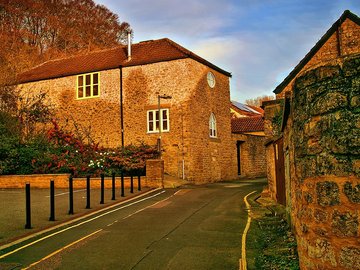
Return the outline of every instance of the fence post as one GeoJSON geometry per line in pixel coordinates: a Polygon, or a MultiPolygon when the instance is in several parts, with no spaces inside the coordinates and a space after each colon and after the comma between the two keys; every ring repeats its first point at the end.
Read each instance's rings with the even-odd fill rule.
{"type": "Polygon", "coordinates": [[[133,173],[131,170],[130,175],[130,193],[134,193],[133,188],[134,190],[133,179],[133,173]]]}
{"type": "Polygon", "coordinates": [[[50,214],[49,221],[55,221],[55,191],[54,180],[51,180],[50,183],[50,214]]]}
{"type": "Polygon", "coordinates": [[[73,207],[73,177],[74,176],[70,175],[69,180],[69,210],[68,214],[70,215],[74,214],[73,207]]]}
{"type": "Polygon", "coordinates": [[[91,208],[90,205],[90,175],[87,175],[86,180],[86,192],[87,196],[86,196],[87,198],[86,209],[90,209],[91,208]]]}
{"type": "Polygon", "coordinates": [[[113,172],[112,175],[112,196],[111,200],[115,200],[115,172],[113,172]]]}
{"type": "Polygon", "coordinates": [[[138,172],[138,191],[141,191],[141,173],[139,169],[138,172]]]}
{"type": "Polygon", "coordinates": [[[122,169],[121,172],[121,197],[124,197],[125,196],[124,189],[124,174],[122,169]]]}
{"type": "Polygon", "coordinates": [[[25,194],[26,192],[26,220],[25,229],[31,229],[31,213],[30,196],[30,183],[26,183],[25,194]]]}
{"type": "Polygon", "coordinates": [[[104,175],[102,172],[101,177],[101,197],[100,204],[104,204],[104,175]]]}

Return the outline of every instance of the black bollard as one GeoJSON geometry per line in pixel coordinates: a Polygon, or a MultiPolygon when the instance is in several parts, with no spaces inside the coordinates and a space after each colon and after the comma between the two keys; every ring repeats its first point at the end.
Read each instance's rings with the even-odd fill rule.
{"type": "Polygon", "coordinates": [[[49,221],[55,221],[55,191],[54,180],[51,180],[50,183],[50,214],[49,221]]]}
{"type": "Polygon", "coordinates": [[[31,213],[30,196],[30,183],[27,183],[26,186],[26,220],[25,229],[31,229],[31,213]]]}
{"type": "Polygon", "coordinates": [[[122,170],[121,173],[121,197],[124,197],[125,196],[124,189],[124,174],[122,170]]]}
{"type": "Polygon", "coordinates": [[[111,200],[115,200],[115,173],[112,173],[112,196],[111,200]]]}
{"type": "Polygon", "coordinates": [[[69,180],[69,210],[68,214],[70,215],[74,214],[73,207],[73,177],[74,176],[70,175],[69,180]]]}
{"type": "Polygon", "coordinates": [[[89,175],[85,178],[87,178],[86,181],[86,194],[87,194],[86,198],[87,196],[86,201],[87,201],[86,205],[86,209],[90,209],[91,208],[90,205],[90,175],[89,175]]]}
{"type": "Polygon", "coordinates": [[[141,174],[139,169],[138,174],[138,191],[141,191],[141,175],[139,174],[141,174]]]}
{"type": "Polygon", "coordinates": [[[101,174],[101,197],[100,204],[104,204],[104,174],[101,174]]]}
{"type": "Polygon", "coordinates": [[[133,186],[134,188],[133,183],[133,174],[131,171],[130,176],[130,193],[133,193],[134,192],[133,188],[134,190],[133,186]]]}

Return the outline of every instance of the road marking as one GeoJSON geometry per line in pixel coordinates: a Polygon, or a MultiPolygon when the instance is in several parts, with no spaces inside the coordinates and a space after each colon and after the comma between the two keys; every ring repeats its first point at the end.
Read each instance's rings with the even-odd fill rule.
{"type": "Polygon", "coordinates": [[[250,209],[251,207],[247,200],[247,197],[251,195],[257,191],[252,191],[244,197],[244,200],[248,215],[247,223],[242,236],[242,256],[240,266],[240,270],[245,270],[247,269],[246,252],[246,238],[248,231],[250,227],[251,220],[250,213],[251,212],[250,209]]]}
{"type": "Polygon", "coordinates": [[[123,220],[128,218],[147,209],[150,208],[154,208],[154,206],[155,206],[166,201],[177,194],[179,192],[177,192],[172,195],[166,198],[151,205],[138,210],[137,211],[133,213],[128,215],[129,216],[124,217],[123,220]]]}
{"type": "MultiPolygon", "coordinates": [[[[39,239],[29,243],[14,250],[4,254],[0,256],[0,259],[4,258],[10,255],[19,251],[35,244],[51,237],[82,225],[90,222],[104,216],[114,212],[128,207],[139,203],[149,199],[153,198],[162,194],[166,191],[162,189],[162,191],[153,195],[131,203],[121,207],[112,210],[104,213],[93,218],[84,221],[56,232],[43,237],[39,239]]],[[[172,197],[173,195],[169,196],[172,197]]]]}
{"type": "Polygon", "coordinates": [[[22,269],[25,270],[26,270],[46,260],[55,255],[72,246],[94,235],[102,231],[104,229],[100,229],[96,231],[75,241],[63,247],[48,255],[38,261],[35,262],[29,265],[28,267],[22,269]]]}
{"type": "MultiPolygon", "coordinates": [[[[55,197],[69,194],[69,192],[62,192],[64,193],[59,193],[55,195],[55,197]]],[[[88,189],[81,189],[79,190],[74,190],[73,193],[82,192],[82,191],[86,191],[88,189]]],[[[48,195],[46,196],[44,197],[51,197],[48,195]]]]}

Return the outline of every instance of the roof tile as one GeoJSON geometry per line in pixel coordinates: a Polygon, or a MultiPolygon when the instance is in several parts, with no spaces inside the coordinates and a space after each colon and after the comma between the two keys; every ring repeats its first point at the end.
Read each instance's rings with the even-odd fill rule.
{"type": "Polygon", "coordinates": [[[231,123],[232,133],[242,133],[247,132],[264,131],[264,121],[262,117],[263,116],[257,116],[253,117],[249,117],[235,118],[231,119],[231,123]]]}
{"type": "Polygon", "coordinates": [[[65,58],[55,60],[51,60],[35,67],[21,74],[18,78],[19,83],[23,83],[61,77],[78,74],[116,68],[121,67],[134,66],[186,58],[191,58],[225,75],[231,77],[230,73],[216,66],[174,42],[166,38],[163,39],[153,40],[133,44],[131,50],[132,53],[130,61],[127,56],[127,46],[120,46],[110,49],[92,52],[91,53],[65,58]]]}

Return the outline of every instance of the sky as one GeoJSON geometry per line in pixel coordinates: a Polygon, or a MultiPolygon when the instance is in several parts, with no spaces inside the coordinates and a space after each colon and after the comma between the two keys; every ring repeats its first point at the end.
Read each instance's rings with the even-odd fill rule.
{"type": "Polygon", "coordinates": [[[230,81],[230,89],[231,99],[239,102],[265,95],[273,95],[273,91],[342,14],[347,9],[360,17],[360,0],[95,0],[96,3],[104,5],[119,16],[120,22],[127,21],[133,30],[135,43],[142,41],[167,37],[193,52],[232,74],[230,81]]]}

